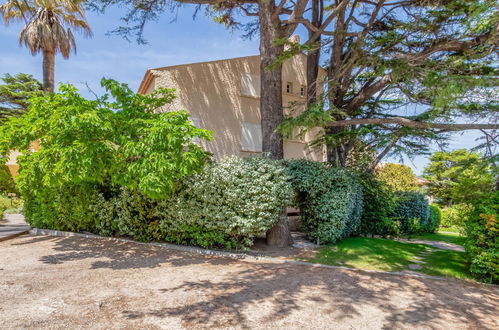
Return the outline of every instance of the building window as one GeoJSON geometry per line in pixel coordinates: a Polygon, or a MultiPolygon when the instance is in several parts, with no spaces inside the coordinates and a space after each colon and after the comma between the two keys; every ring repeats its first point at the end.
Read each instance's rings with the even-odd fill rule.
{"type": "Polygon", "coordinates": [[[287,82],[286,85],[286,93],[291,94],[293,93],[293,86],[292,82],[287,82]]]}
{"type": "Polygon", "coordinates": [[[300,96],[304,97],[305,95],[305,87],[303,84],[300,89],[300,96]]]}
{"type": "Polygon", "coordinates": [[[260,97],[260,77],[261,76],[248,73],[243,73],[241,77],[241,95],[253,97],[260,97]]]}
{"type": "Polygon", "coordinates": [[[260,124],[246,123],[242,123],[241,128],[241,147],[243,151],[256,152],[262,152],[262,132],[260,124]]]}

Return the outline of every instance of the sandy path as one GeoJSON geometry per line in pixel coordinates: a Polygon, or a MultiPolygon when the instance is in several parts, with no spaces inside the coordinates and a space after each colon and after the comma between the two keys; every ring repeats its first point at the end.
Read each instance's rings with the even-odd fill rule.
{"type": "Polygon", "coordinates": [[[120,328],[132,329],[229,327],[233,328],[340,329],[415,329],[498,329],[499,287],[482,285],[454,279],[443,280],[368,273],[350,270],[317,268],[309,266],[240,261],[225,258],[196,255],[130,243],[72,237],[25,236],[0,243],[0,329],[32,328],[71,329],[120,328]]]}

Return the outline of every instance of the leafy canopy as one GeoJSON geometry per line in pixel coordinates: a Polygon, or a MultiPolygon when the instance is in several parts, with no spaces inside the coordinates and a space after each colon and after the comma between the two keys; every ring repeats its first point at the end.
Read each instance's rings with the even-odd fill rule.
{"type": "Polygon", "coordinates": [[[26,24],[20,33],[19,38],[20,44],[24,44],[30,51],[34,55],[42,51],[48,51],[59,53],[65,58],[69,57],[71,50],[76,51],[76,45],[73,31],[78,31],[83,32],[85,36],[92,36],[91,30],[86,20],[84,11],[82,6],[83,0],[30,0],[20,1],[15,0],[7,2],[0,6],[0,14],[6,25],[13,21],[20,21],[26,24]]]}
{"type": "MultiPolygon", "coordinates": [[[[327,72],[326,82],[318,86],[319,91],[324,88],[323,97],[316,100],[317,104],[299,115],[285,120],[281,128],[284,134],[297,126],[310,128],[321,126],[326,128],[319,142],[329,147],[328,159],[344,167],[349,153],[353,151],[354,141],[360,140],[370,146],[378,155],[374,160],[372,168],[385,156],[429,154],[432,141],[445,145],[451,131],[470,129],[497,129],[498,94],[497,35],[499,18],[496,0],[441,0],[367,1],[346,0],[325,3],[323,11],[339,10],[340,14],[328,24],[321,43],[321,63],[327,72]]],[[[497,140],[497,132],[488,131],[491,143],[497,140]]]]}
{"type": "Polygon", "coordinates": [[[75,87],[61,84],[59,93],[37,96],[30,100],[29,112],[18,118],[11,118],[0,130],[0,155],[6,156],[10,150],[20,150],[23,155],[19,157],[20,171],[18,182],[20,190],[35,193],[46,188],[56,188],[68,184],[105,183],[118,184],[140,192],[152,198],[160,198],[166,196],[173,188],[177,180],[187,175],[200,171],[208,160],[209,154],[193,142],[194,139],[211,139],[213,135],[209,131],[197,128],[190,123],[188,111],[179,111],[155,113],[155,109],[172,102],[175,97],[174,90],[161,88],[148,95],[135,94],[128,86],[112,80],[102,79],[101,84],[109,93],[95,100],[88,100],[79,95],[75,87]],[[30,150],[31,141],[40,141],[40,150],[36,152],[30,150]]]}
{"type": "Polygon", "coordinates": [[[494,190],[494,175],[490,163],[482,159],[480,154],[468,152],[465,148],[450,152],[435,152],[430,159],[430,163],[426,168],[424,172],[424,177],[430,181],[429,186],[429,194],[435,196],[440,204],[445,205],[449,205],[461,203],[469,203],[473,204],[485,194],[489,193],[494,190]]]}
{"type": "Polygon", "coordinates": [[[5,74],[1,79],[5,84],[0,85],[0,124],[9,117],[15,116],[19,116],[26,112],[29,104],[28,99],[35,95],[40,95],[42,92],[42,84],[31,75],[22,73],[19,73],[13,76],[9,74],[5,74]]]}
{"type": "Polygon", "coordinates": [[[378,179],[384,182],[390,186],[394,191],[417,191],[419,188],[417,184],[417,178],[410,167],[402,164],[385,163],[377,167],[376,171],[376,175],[378,179]]]}

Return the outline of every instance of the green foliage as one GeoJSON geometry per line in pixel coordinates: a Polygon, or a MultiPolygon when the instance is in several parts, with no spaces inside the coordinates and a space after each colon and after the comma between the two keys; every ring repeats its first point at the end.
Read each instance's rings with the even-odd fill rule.
{"type": "Polygon", "coordinates": [[[279,163],[263,158],[256,157],[245,159],[230,157],[217,164],[211,165],[202,173],[190,177],[172,199],[159,202],[159,209],[162,215],[160,225],[163,230],[168,233],[168,237],[178,243],[194,243],[201,246],[218,245],[224,244],[228,247],[243,247],[250,246],[255,235],[264,233],[273,226],[278,219],[284,207],[288,205],[291,192],[286,171],[279,163]],[[202,233],[217,233],[216,237],[204,237],[202,233]],[[186,232],[186,228],[194,232],[201,237],[193,237],[193,233],[186,232]]]}
{"type": "Polygon", "coordinates": [[[21,212],[23,208],[23,200],[17,197],[12,198],[7,196],[0,195],[0,219],[1,221],[2,212],[6,211],[13,212],[21,212]]]}
{"type": "Polygon", "coordinates": [[[98,214],[99,223],[96,228],[99,234],[128,236],[141,241],[160,240],[182,244],[198,245],[203,247],[220,246],[227,248],[245,248],[252,245],[254,236],[265,232],[273,226],[282,211],[288,204],[291,192],[285,169],[277,162],[257,157],[246,159],[231,157],[207,167],[204,172],[185,178],[172,195],[163,200],[155,201],[141,194],[122,188],[110,198],[106,199],[105,194],[101,194],[98,203],[92,207],[98,214]]]}
{"type": "Polygon", "coordinates": [[[89,183],[77,185],[72,185],[68,184],[57,187],[50,188],[46,188],[30,192],[29,190],[23,191],[24,205],[24,214],[27,222],[34,227],[78,232],[83,231],[95,232],[96,222],[100,220],[90,206],[95,203],[99,193],[99,189],[96,185],[89,183]]]}
{"type": "Polygon", "coordinates": [[[440,226],[440,224],[442,216],[442,212],[439,206],[434,204],[430,205],[428,222],[427,222],[425,226],[424,231],[428,233],[435,233],[440,226]]]}
{"type": "Polygon", "coordinates": [[[430,159],[430,163],[426,168],[424,172],[424,177],[430,181],[428,188],[428,193],[436,197],[438,204],[449,206],[453,204],[468,203],[472,204],[476,201],[481,199],[486,193],[493,190],[495,181],[492,169],[489,163],[482,159],[480,154],[468,152],[464,149],[448,152],[435,152],[430,159]]]}
{"type": "Polygon", "coordinates": [[[96,100],[88,100],[79,95],[74,87],[67,85],[61,85],[59,93],[31,98],[30,111],[18,118],[11,118],[0,131],[0,154],[6,155],[9,150],[15,149],[21,151],[23,155],[18,158],[20,166],[18,185],[21,192],[40,193],[48,189],[57,189],[62,186],[77,186],[81,184],[96,184],[111,183],[125,186],[154,198],[166,197],[175,186],[177,180],[187,175],[200,171],[206,163],[208,154],[192,141],[197,138],[211,139],[211,132],[197,128],[191,124],[186,111],[155,113],[154,109],[171,102],[175,98],[173,90],[160,89],[149,95],[134,94],[127,86],[111,80],[103,79],[102,84],[115,100],[111,102],[107,94],[96,100]],[[30,151],[30,143],[36,140],[40,141],[40,150],[35,152],[30,151]]]}
{"type": "Polygon", "coordinates": [[[376,174],[378,179],[384,182],[390,186],[393,191],[415,191],[419,190],[417,183],[417,178],[410,167],[402,164],[384,163],[376,169],[376,174]]]}
{"type": "Polygon", "coordinates": [[[359,233],[363,235],[372,234],[370,235],[393,236],[397,236],[400,232],[400,225],[398,221],[394,221],[390,216],[391,212],[395,205],[395,196],[390,186],[379,180],[372,174],[363,174],[361,182],[363,187],[364,207],[361,219],[361,224],[359,228],[359,233]]]}
{"type": "Polygon", "coordinates": [[[0,195],[0,222],[2,221],[4,213],[9,207],[10,209],[10,201],[7,197],[3,196],[0,195]]]}
{"type": "Polygon", "coordinates": [[[490,195],[488,199],[482,202],[475,210],[466,223],[466,229],[467,239],[465,245],[466,252],[470,263],[470,272],[477,278],[485,282],[494,283],[499,283],[499,222],[498,215],[499,193],[497,191],[490,195]]]}
{"type": "Polygon", "coordinates": [[[18,194],[19,193],[13,178],[7,166],[2,164],[0,164],[0,194],[14,193],[18,194]]]}
{"type": "Polygon", "coordinates": [[[29,98],[42,94],[42,84],[30,75],[21,73],[19,73],[13,76],[9,74],[5,74],[1,79],[5,84],[0,85],[0,124],[8,118],[13,116],[18,117],[27,111],[29,103],[29,98]]]}
{"type": "Polygon", "coordinates": [[[442,213],[441,224],[444,227],[456,227],[462,229],[464,228],[466,223],[470,217],[474,210],[474,206],[470,204],[466,204],[456,204],[442,209],[442,213]]]}
{"type": "Polygon", "coordinates": [[[304,160],[293,160],[286,163],[292,186],[295,192],[294,206],[300,210],[302,229],[310,240],[319,239],[320,243],[331,243],[350,236],[359,229],[363,206],[363,193],[359,178],[347,169],[333,167],[327,164],[304,160]]]}
{"type": "Polygon", "coordinates": [[[0,223],[3,219],[4,213],[6,209],[4,205],[1,202],[0,205],[0,223]]]}
{"type": "Polygon", "coordinates": [[[404,233],[416,233],[422,231],[428,223],[429,213],[429,206],[423,194],[416,192],[395,192],[396,200],[396,204],[390,215],[397,219],[401,225],[401,231],[404,233]]]}

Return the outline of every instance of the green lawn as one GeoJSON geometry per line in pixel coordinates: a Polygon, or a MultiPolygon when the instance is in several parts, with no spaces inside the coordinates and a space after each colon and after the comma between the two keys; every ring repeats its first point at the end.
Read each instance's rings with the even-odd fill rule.
{"type": "Polygon", "coordinates": [[[438,231],[441,232],[447,232],[460,233],[460,231],[461,229],[457,227],[440,227],[438,231]]]}
{"type": "Polygon", "coordinates": [[[375,238],[354,237],[348,238],[336,244],[324,246],[319,249],[319,253],[313,258],[306,259],[307,261],[316,263],[372,270],[391,271],[397,271],[410,270],[409,264],[415,264],[418,256],[424,261],[423,268],[415,271],[431,275],[442,276],[449,276],[461,278],[470,278],[466,265],[466,260],[463,252],[436,249],[424,244],[403,243],[387,239],[375,238]]]}
{"type": "Polygon", "coordinates": [[[458,233],[446,232],[439,232],[437,233],[432,233],[417,235],[413,235],[409,236],[409,238],[414,239],[421,239],[434,241],[438,241],[456,244],[459,245],[464,245],[466,238],[462,236],[458,233]]]}
{"type": "Polygon", "coordinates": [[[426,263],[420,271],[421,272],[431,275],[440,276],[448,276],[460,278],[472,278],[468,271],[466,258],[465,253],[456,251],[446,250],[437,250],[430,255],[424,259],[426,263]]]}

